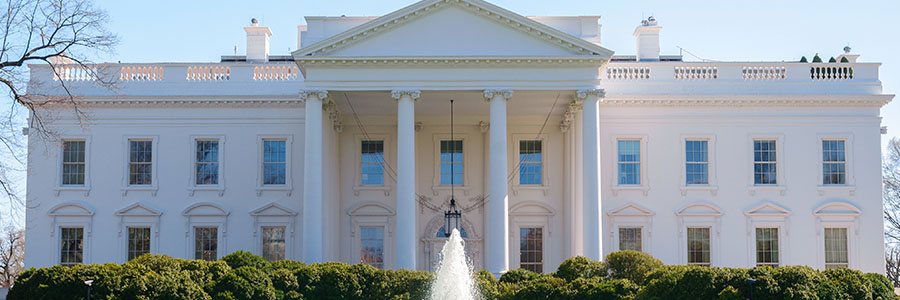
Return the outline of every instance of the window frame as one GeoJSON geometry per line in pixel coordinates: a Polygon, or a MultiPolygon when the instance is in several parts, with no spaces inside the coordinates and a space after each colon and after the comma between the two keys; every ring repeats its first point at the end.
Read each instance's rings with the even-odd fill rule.
{"type": "Polygon", "coordinates": [[[152,224],[131,223],[122,225],[125,226],[123,234],[124,235],[123,239],[126,245],[124,246],[125,252],[125,257],[124,261],[130,261],[129,256],[131,255],[130,242],[130,229],[135,228],[144,228],[149,231],[148,236],[148,248],[145,254],[150,253],[155,253],[154,248],[155,244],[154,237],[154,229],[152,224]]]}
{"type": "Polygon", "coordinates": [[[649,190],[649,176],[648,171],[649,159],[648,152],[649,138],[647,134],[620,134],[611,136],[611,150],[609,152],[612,156],[610,161],[614,163],[614,167],[609,169],[611,173],[609,177],[611,181],[610,185],[614,196],[618,196],[621,191],[640,191],[646,197],[649,190]],[[618,141],[638,140],[640,148],[640,165],[639,169],[641,173],[639,178],[641,184],[618,184],[619,171],[618,170],[619,162],[618,141]]]}
{"type": "Polygon", "coordinates": [[[200,191],[212,191],[217,192],[220,197],[224,195],[225,185],[224,157],[225,153],[225,135],[191,135],[189,139],[190,143],[190,154],[191,164],[189,178],[189,196],[194,196],[195,192],[200,191]],[[196,166],[198,162],[196,158],[197,144],[200,141],[218,141],[218,184],[197,184],[196,181],[197,177],[196,166]]]}
{"type": "Polygon", "coordinates": [[[773,226],[763,225],[759,224],[761,225],[754,226],[752,236],[753,243],[752,252],[753,262],[754,262],[753,266],[771,266],[775,267],[787,265],[786,264],[783,259],[785,255],[784,254],[783,246],[784,236],[783,230],[785,230],[780,226],[773,226]],[[777,262],[773,263],[769,262],[764,263],[760,263],[757,256],[759,251],[758,244],[759,242],[757,232],[761,229],[773,229],[777,230],[776,241],[776,246],[778,247],[777,254],[777,262]]]}
{"type": "MultiPolygon", "coordinates": [[[[441,152],[441,141],[447,141],[451,140],[449,133],[438,133],[433,135],[433,174],[432,187],[433,195],[437,196],[440,191],[450,191],[451,187],[449,184],[441,184],[441,162],[440,158],[441,152]]],[[[458,191],[462,191],[464,195],[468,195],[471,188],[469,177],[474,171],[472,168],[473,158],[471,152],[471,141],[466,133],[454,133],[453,140],[458,140],[463,142],[463,182],[459,183],[454,183],[454,189],[458,191]]]]}
{"type": "Polygon", "coordinates": [[[749,169],[747,172],[749,186],[748,191],[751,196],[753,196],[760,192],[775,192],[784,197],[786,188],[785,175],[786,169],[785,144],[784,142],[785,138],[783,134],[750,134],[747,147],[749,162],[749,169]],[[754,142],[758,140],[774,140],[776,147],[776,159],[775,163],[776,173],[776,184],[755,184],[755,153],[754,142]]]}
{"type": "Polygon", "coordinates": [[[358,134],[354,135],[355,146],[353,149],[355,166],[353,190],[355,196],[359,196],[362,191],[380,191],[386,196],[390,196],[392,184],[390,182],[391,180],[387,173],[388,168],[395,167],[393,164],[393,159],[396,155],[391,147],[393,142],[391,134],[376,133],[366,135],[358,134]],[[365,185],[361,184],[361,176],[362,172],[361,165],[361,143],[366,140],[380,140],[383,142],[384,164],[384,181],[382,185],[365,185]]]}
{"type": "Polygon", "coordinates": [[[124,147],[123,156],[124,165],[123,186],[123,196],[127,196],[128,193],[135,191],[144,191],[148,192],[155,197],[158,191],[159,179],[158,164],[159,166],[159,136],[155,135],[128,135],[123,138],[124,147]],[[134,185],[130,184],[130,141],[151,141],[151,184],[147,185],[134,185]]]}
{"type": "Polygon", "coordinates": [[[258,198],[265,191],[283,191],[287,193],[287,197],[291,195],[293,190],[292,169],[293,169],[292,156],[294,151],[293,142],[293,135],[287,134],[266,134],[264,135],[257,135],[257,159],[255,167],[257,171],[257,185],[256,190],[258,198]],[[264,184],[264,156],[265,154],[264,141],[281,140],[285,141],[285,184],[264,184]]]}
{"type": "Polygon", "coordinates": [[[684,229],[686,242],[685,247],[685,254],[686,252],[685,261],[685,265],[693,265],[706,266],[708,267],[713,266],[714,244],[714,228],[711,226],[699,226],[687,225],[684,229]],[[709,261],[705,263],[694,263],[690,262],[690,256],[691,252],[690,247],[690,229],[707,229],[708,234],[709,254],[709,261]]]}
{"type": "Polygon", "coordinates": [[[522,191],[541,191],[544,196],[548,196],[551,184],[551,179],[548,173],[548,155],[550,155],[550,150],[549,135],[543,133],[539,135],[535,133],[516,133],[512,135],[513,147],[508,147],[511,154],[513,164],[512,167],[515,175],[513,181],[510,185],[510,189],[515,197],[522,191]],[[542,149],[541,154],[541,159],[542,168],[541,172],[542,180],[541,184],[520,184],[519,163],[519,159],[521,151],[520,144],[523,141],[541,141],[541,145],[542,149]]]}
{"type": "Polygon", "coordinates": [[[388,245],[387,246],[388,236],[387,238],[389,232],[386,225],[380,225],[376,224],[374,225],[366,224],[364,225],[359,225],[358,228],[359,236],[355,238],[358,245],[356,253],[359,258],[358,263],[372,266],[378,269],[387,269],[388,253],[387,251],[388,245]],[[367,228],[373,228],[382,230],[381,244],[382,256],[382,260],[380,268],[371,264],[362,262],[362,240],[363,238],[362,231],[367,228]]]}
{"type": "Polygon", "coordinates": [[[276,224],[260,224],[259,227],[260,239],[259,237],[260,244],[260,248],[259,255],[265,259],[269,261],[273,261],[289,259],[288,253],[289,255],[288,246],[290,241],[289,236],[290,233],[288,225],[275,223],[276,224]],[[283,241],[282,257],[281,259],[269,260],[265,256],[265,242],[266,244],[265,230],[268,228],[281,228],[283,231],[283,241]]]}
{"type": "Polygon", "coordinates": [[[619,251],[624,250],[635,250],[633,249],[622,249],[622,231],[624,230],[626,231],[630,229],[632,230],[636,229],[641,233],[638,237],[640,240],[640,248],[639,252],[645,252],[644,244],[645,240],[644,237],[644,233],[645,229],[644,226],[638,225],[625,225],[623,224],[616,227],[616,233],[615,237],[616,247],[619,251]]]}
{"type": "Polygon", "coordinates": [[[679,208],[675,213],[679,228],[678,236],[679,244],[679,261],[683,264],[688,265],[687,238],[687,229],[705,227],[710,229],[710,266],[720,266],[721,240],[720,236],[722,217],[722,209],[711,203],[703,201],[695,201],[687,204],[679,208]]]}
{"type": "Polygon", "coordinates": [[[717,160],[716,151],[716,136],[713,134],[688,134],[680,136],[681,162],[680,181],[679,186],[682,197],[691,192],[707,192],[714,196],[717,194],[718,188],[716,164],[717,160]],[[686,145],[688,141],[707,141],[707,184],[687,184],[687,173],[686,145]]]}
{"type": "Polygon", "coordinates": [[[628,227],[642,227],[641,234],[642,252],[652,255],[652,241],[650,238],[652,234],[654,212],[633,202],[629,202],[606,213],[608,217],[607,219],[609,231],[608,233],[612,240],[607,240],[615,247],[609,247],[609,251],[619,251],[619,228],[628,227]]]}
{"type": "Polygon", "coordinates": [[[826,267],[825,259],[824,234],[824,228],[847,228],[848,253],[848,268],[858,268],[859,256],[859,219],[861,212],[858,208],[851,204],[840,201],[832,201],[824,204],[812,211],[816,222],[817,267],[824,270],[826,267]]]}
{"type": "Polygon", "coordinates": [[[851,259],[851,235],[850,228],[846,226],[825,226],[821,229],[823,230],[822,234],[824,255],[823,254],[824,264],[824,269],[828,269],[829,265],[833,265],[837,267],[842,267],[849,268],[851,259]],[[845,263],[829,263],[827,260],[827,252],[828,250],[826,233],[828,229],[842,229],[845,231],[846,237],[845,235],[846,241],[845,239],[847,254],[846,252],[847,262],[845,263]]]}
{"type": "Polygon", "coordinates": [[[546,252],[545,249],[546,245],[547,235],[544,229],[545,225],[537,226],[529,226],[520,224],[518,227],[518,235],[517,233],[518,241],[518,252],[518,264],[519,268],[525,269],[523,264],[534,265],[539,265],[542,271],[536,273],[544,273],[547,262],[546,252]],[[530,262],[526,263],[521,261],[521,255],[523,250],[521,247],[522,237],[521,233],[523,229],[535,229],[540,230],[541,234],[541,250],[540,248],[541,261],[540,263],[530,262]]]}
{"type": "Polygon", "coordinates": [[[76,192],[83,192],[85,197],[89,196],[91,189],[91,140],[92,140],[90,135],[65,135],[60,138],[58,144],[56,174],[57,174],[54,189],[55,196],[59,196],[61,192],[73,191],[76,192]],[[62,184],[63,161],[64,141],[82,141],[85,143],[84,180],[84,184],[80,185],[68,185],[62,184]]]}
{"type": "Polygon", "coordinates": [[[749,210],[744,212],[747,224],[747,245],[751,245],[748,249],[749,253],[747,257],[748,261],[747,267],[756,266],[756,235],[755,228],[770,228],[775,227],[779,228],[779,265],[783,266],[791,264],[789,255],[791,242],[788,238],[790,234],[789,219],[792,213],[785,208],[771,202],[762,202],[761,204],[749,210]]]}
{"type": "MultiPolygon", "coordinates": [[[[520,252],[520,228],[542,228],[542,232],[543,242],[542,246],[543,256],[543,271],[548,273],[552,271],[553,264],[551,263],[554,253],[550,237],[553,237],[554,219],[557,213],[553,207],[544,202],[532,201],[523,201],[510,206],[508,224],[510,231],[508,252],[510,265],[517,266],[521,264],[519,256],[520,252]]],[[[470,236],[475,234],[469,232],[470,236]]]]}
{"type": "Polygon", "coordinates": [[[57,244],[56,248],[57,264],[65,266],[70,266],[82,264],[89,264],[88,262],[89,260],[87,254],[88,244],[87,246],[88,236],[89,232],[86,226],[79,226],[81,225],[76,223],[74,224],[57,224],[57,229],[58,235],[56,239],[57,244]],[[81,238],[81,262],[77,263],[63,263],[62,259],[63,229],[82,229],[81,238]]]}
{"type": "Polygon", "coordinates": [[[817,186],[816,188],[819,195],[824,196],[829,193],[839,193],[851,196],[855,194],[856,187],[855,183],[854,160],[853,152],[854,144],[853,133],[821,133],[817,135],[817,159],[818,163],[817,186]],[[845,184],[824,184],[824,163],[823,142],[829,140],[840,140],[844,141],[845,184]]]}
{"type": "Polygon", "coordinates": [[[223,256],[223,232],[222,228],[219,224],[209,223],[192,223],[190,227],[190,256],[187,256],[193,259],[202,259],[196,257],[197,250],[196,246],[197,242],[197,238],[196,234],[198,229],[203,228],[216,228],[216,258],[213,260],[221,259],[223,256]]]}
{"type": "Polygon", "coordinates": [[[347,213],[350,218],[350,235],[352,239],[350,261],[360,261],[361,237],[361,227],[384,227],[384,269],[390,269],[394,268],[394,258],[395,252],[393,248],[395,235],[393,231],[394,222],[396,214],[393,209],[377,201],[368,201],[359,203],[348,209],[347,213]]]}

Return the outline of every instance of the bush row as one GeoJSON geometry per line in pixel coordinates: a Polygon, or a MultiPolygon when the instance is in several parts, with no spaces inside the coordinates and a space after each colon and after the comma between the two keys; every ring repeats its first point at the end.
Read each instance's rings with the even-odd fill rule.
{"type": "MultiPolygon", "coordinates": [[[[335,262],[307,265],[292,260],[269,262],[256,255],[240,251],[226,256],[218,261],[183,260],[160,255],[146,255],[121,265],[115,264],[64,266],[28,270],[21,275],[9,293],[8,299],[84,299],[87,294],[86,280],[93,279],[92,299],[259,299],[267,300],[290,299],[427,299],[433,275],[429,272],[398,270],[379,270],[366,265],[350,265],[335,262]]],[[[563,262],[554,274],[540,274],[520,269],[508,271],[498,279],[484,270],[475,274],[476,285],[484,299],[648,299],[747,299],[752,291],[747,279],[754,279],[753,299],[837,299],[880,300],[897,299],[888,280],[880,274],[865,274],[851,269],[835,269],[819,271],[803,266],[761,267],[749,269],[688,266],[666,266],[651,256],[636,251],[619,251],[609,255],[603,263],[582,257],[574,257],[563,262]]]]}

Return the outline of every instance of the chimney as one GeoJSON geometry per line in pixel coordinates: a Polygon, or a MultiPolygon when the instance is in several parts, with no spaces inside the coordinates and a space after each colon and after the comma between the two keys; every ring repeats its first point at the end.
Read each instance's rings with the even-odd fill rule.
{"type": "Polygon", "coordinates": [[[269,38],[272,34],[271,30],[265,26],[259,26],[259,23],[257,19],[253,18],[249,27],[244,27],[247,36],[246,40],[247,44],[246,53],[246,60],[252,62],[267,62],[269,54],[269,38]]]}
{"type": "Polygon", "coordinates": [[[856,63],[858,58],[860,55],[859,54],[855,54],[850,51],[852,51],[851,47],[847,46],[843,47],[844,53],[840,55],[837,57],[838,62],[842,62],[842,58],[846,58],[848,62],[852,63],[856,63]]]}
{"type": "Polygon", "coordinates": [[[636,57],[637,61],[659,61],[660,57],[659,34],[662,27],[657,25],[656,19],[651,15],[647,20],[643,20],[641,25],[636,28],[633,34],[636,39],[636,57]]]}

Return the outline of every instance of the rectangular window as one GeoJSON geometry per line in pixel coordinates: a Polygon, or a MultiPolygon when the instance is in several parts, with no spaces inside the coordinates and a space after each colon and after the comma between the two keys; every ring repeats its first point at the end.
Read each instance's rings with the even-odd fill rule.
{"type": "Polygon", "coordinates": [[[150,235],[151,229],[148,227],[128,227],[128,259],[129,261],[142,255],[150,252],[150,235]]]}
{"type": "Polygon", "coordinates": [[[360,227],[361,235],[360,263],[370,265],[379,269],[384,269],[384,227],[360,227]]]}
{"type": "Polygon", "coordinates": [[[776,142],[777,140],[754,140],[754,184],[777,184],[776,142]]]}
{"type": "Polygon", "coordinates": [[[218,233],[218,227],[195,227],[195,259],[200,259],[210,261],[217,260],[218,240],[217,231],[218,233]]]}
{"type": "Polygon", "coordinates": [[[543,159],[542,150],[542,140],[520,140],[519,159],[519,184],[524,185],[538,185],[542,184],[542,163],[543,159]]]}
{"type": "Polygon", "coordinates": [[[129,140],[129,185],[148,185],[152,184],[153,142],[152,140],[129,140]]]}
{"type": "Polygon", "coordinates": [[[200,185],[218,185],[219,165],[219,140],[196,140],[196,148],[195,175],[196,179],[195,184],[200,185]]]}
{"type": "Polygon", "coordinates": [[[642,252],[642,227],[620,227],[619,230],[619,250],[632,250],[642,252]]]}
{"type": "Polygon", "coordinates": [[[618,184],[622,184],[637,185],[641,184],[641,159],[640,140],[618,140],[618,184]]]}
{"type": "Polygon", "coordinates": [[[361,148],[361,156],[360,164],[361,175],[361,185],[384,185],[384,141],[362,141],[361,148]]]}
{"type": "Polygon", "coordinates": [[[282,260],[285,258],[285,226],[277,226],[275,227],[263,227],[262,250],[263,257],[269,261],[282,260]]]}
{"type": "Polygon", "coordinates": [[[708,140],[687,140],[685,143],[685,152],[686,156],[685,160],[686,180],[686,185],[704,185],[709,184],[709,174],[708,145],[708,140]]]}
{"type": "Polygon", "coordinates": [[[62,185],[84,185],[85,177],[85,141],[63,141],[62,170],[62,185]]]}
{"type": "Polygon", "coordinates": [[[695,265],[709,266],[711,261],[710,238],[710,228],[706,227],[700,228],[687,228],[687,240],[688,264],[695,265]]]}
{"type": "Polygon", "coordinates": [[[756,260],[758,266],[768,265],[773,266],[779,266],[779,237],[778,228],[756,228],[756,260]]]}
{"type": "Polygon", "coordinates": [[[84,245],[83,234],[83,228],[79,227],[74,227],[72,228],[60,228],[60,264],[65,265],[74,265],[83,263],[83,249],[84,245]]]}
{"type": "Polygon", "coordinates": [[[825,258],[825,265],[826,269],[842,267],[849,267],[848,258],[848,241],[847,228],[824,228],[825,258]]]}
{"type": "Polygon", "coordinates": [[[464,164],[463,159],[463,141],[459,140],[445,140],[440,142],[441,152],[440,159],[441,185],[449,185],[451,184],[458,185],[463,183],[463,168],[464,164]]]}
{"type": "Polygon", "coordinates": [[[823,184],[828,185],[841,185],[846,184],[846,171],[845,148],[845,140],[822,140],[823,162],[823,184]]]}
{"type": "Polygon", "coordinates": [[[286,183],[286,140],[264,140],[263,143],[263,185],[282,185],[286,183]]]}
{"type": "Polygon", "coordinates": [[[520,268],[538,273],[542,273],[543,261],[543,245],[542,228],[520,228],[520,268]]]}

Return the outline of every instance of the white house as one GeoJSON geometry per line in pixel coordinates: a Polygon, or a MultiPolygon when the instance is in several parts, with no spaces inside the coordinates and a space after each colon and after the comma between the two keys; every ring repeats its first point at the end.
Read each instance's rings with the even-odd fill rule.
{"type": "Polygon", "coordinates": [[[476,268],[498,273],[520,267],[543,272],[553,272],[564,259],[580,254],[596,260],[615,250],[630,249],[646,252],[667,263],[738,267],[761,265],[807,265],[820,268],[844,266],[870,272],[884,272],[880,164],[880,108],[894,97],[883,93],[876,63],[862,63],[847,48],[836,63],[764,62],[691,62],[658,53],[661,27],[652,16],[635,28],[636,55],[617,55],[602,46],[598,16],[525,17],[480,0],[425,0],[380,17],[306,17],[306,25],[298,26],[298,49],[289,56],[269,54],[270,30],[254,21],[247,28],[247,56],[223,56],[219,63],[96,64],[95,68],[117,84],[113,90],[102,86],[76,66],[31,66],[30,95],[63,96],[62,84],[78,96],[89,118],[80,123],[68,107],[49,108],[47,125],[59,133],[59,140],[29,139],[26,264],[35,267],[63,264],[123,262],[147,252],[187,258],[214,259],[241,249],[272,259],[366,263],[382,268],[433,270],[445,237],[444,215],[452,195],[461,214],[467,250],[476,268]]]}

